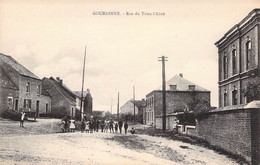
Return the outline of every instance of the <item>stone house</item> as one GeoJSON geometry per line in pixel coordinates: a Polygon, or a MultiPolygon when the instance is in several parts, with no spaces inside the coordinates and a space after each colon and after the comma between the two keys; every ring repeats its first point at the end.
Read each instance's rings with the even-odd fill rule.
{"type": "MultiPolygon", "coordinates": [[[[180,75],[175,75],[173,78],[166,82],[166,115],[172,114],[178,112],[190,111],[194,111],[197,109],[193,109],[195,103],[206,103],[210,105],[210,91],[203,88],[183,78],[183,74],[178,74],[180,75]]],[[[162,87],[161,87],[154,90],[146,95],[146,102],[145,115],[146,119],[144,120],[146,124],[150,125],[151,124],[155,124],[156,128],[160,128],[162,125],[162,113],[163,115],[162,108],[162,87]]]]}
{"type": "Polygon", "coordinates": [[[68,116],[75,117],[76,113],[76,110],[79,108],[80,104],[79,106],[80,101],[79,100],[80,98],[66,86],[63,82],[63,80],[58,77],[56,79],[52,77],[48,78],[43,78],[42,83],[43,81],[43,91],[44,91],[50,94],[52,103],[52,113],[54,113],[61,116],[68,116]]]}
{"type": "Polygon", "coordinates": [[[0,54],[0,106],[1,104],[0,111],[2,113],[8,109],[12,109],[18,111],[22,111],[20,110],[35,112],[38,117],[40,114],[44,114],[48,113],[51,109],[51,99],[48,93],[42,91],[42,83],[41,79],[34,74],[23,66],[10,56],[2,54],[0,54]]]}
{"type": "MultiPolygon", "coordinates": [[[[260,81],[259,77],[260,63],[260,46],[259,42],[260,38],[260,9],[254,9],[241,21],[237,24],[232,27],[222,38],[215,43],[218,49],[218,61],[219,65],[218,69],[219,103],[219,107],[224,107],[245,104],[250,100],[245,97],[243,90],[247,83],[255,81],[260,81]]],[[[258,96],[258,101],[260,98],[260,96],[258,96]]]]}
{"type": "Polygon", "coordinates": [[[135,114],[136,116],[140,116],[142,119],[139,119],[143,121],[143,116],[143,112],[146,106],[146,102],[145,99],[141,99],[143,100],[128,100],[124,105],[120,107],[120,115],[123,114],[132,114],[133,116],[134,112],[134,106],[135,108],[135,114]]]}

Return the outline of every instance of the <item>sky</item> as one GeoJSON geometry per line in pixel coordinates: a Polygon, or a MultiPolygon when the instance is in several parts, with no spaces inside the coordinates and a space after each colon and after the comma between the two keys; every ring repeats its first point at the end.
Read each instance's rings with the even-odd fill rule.
{"type": "Polygon", "coordinates": [[[86,45],[86,64],[84,90],[89,89],[93,98],[93,110],[112,110],[116,112],[118,91],[120,96],[120,107],[133,97],[133,86],[135,86],[135,99],[142,99],[153,90],[162,85],[162,67],[158,57],[167,55],[166,70],[166,81],[179,73],[183,73],[185,79],[211,91],[211,106],[218,106],[218,51],[214,43],[220,39],[226,32],[245,17],[255,8],[260,8],[260,1],[256,0],[212,1],[198,0],[194,1],[190,0],[154,1],[121,1],[113,0],[109,1],[74,1],[70,0],[58,1],[41,0],[37,1],[25,0],[21,2],[9,0],[0,0],[0,53],[10,55],[20,63],[39,77],[60,77],[66,85],[73,91],[81,91],[82,83],[82,71],[85,47],[86,45]],[[120,12],[121,15],[94,15],[93,13],[100,11],[109,12],[120,12]],[[146,13],[161,12],[165,15],[142,15],[142,12],[146,13]],[[135,14],[126,16],[126,12],[135,14]]]}

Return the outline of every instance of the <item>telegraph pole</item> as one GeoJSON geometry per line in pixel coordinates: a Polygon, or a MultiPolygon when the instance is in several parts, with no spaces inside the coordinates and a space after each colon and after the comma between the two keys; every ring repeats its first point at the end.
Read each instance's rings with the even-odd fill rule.
{"type": "Polygon", "coordinates": [[[118,97],[117,110],[117,118],[119,121],[119,91],[118,93],[118,97]]]}
{"type": "Polygon", "coordinates": [[[166,62],[168,57],[162,56],[163,57],[159,57],[159,61],[162,61],[162,93],[163,91],[162,96],[162,100],[163,114],[162,123],[163,129],[165,132],[166,128],[166,90],[165,75],[165,60],[166,62]]]}
{"type": "Polygon", "coordinates": [[[112,109],[113,99],[111,97],[111,115],[112,113],[112,109]]]}
{"type": "Polygon", "coordinates": [[[134,124],[135,122],[135,86],[133,86],[133,97],[134,111],[134,124]]]}
{"type": "Polygon", "coordinates": [[[84,81],[85,68],[85,64],[86,52],[86,46],[85,46],[84,61],[83,65],[83,69],[82,84],[81,98],[80,101],[81,99],[80,108],[80,116],[82,122],[84,119],[83,109],[82,105],[83,97],[84,81]]]}

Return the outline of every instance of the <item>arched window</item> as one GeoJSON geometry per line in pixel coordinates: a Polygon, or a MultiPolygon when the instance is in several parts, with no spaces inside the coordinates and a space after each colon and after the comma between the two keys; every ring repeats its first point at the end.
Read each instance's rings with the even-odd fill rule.
{"type": "Polygon", "coordinates": [[[224,107],[228,105],[228,103],[227,92],[225,88],[224,93],[223,99],[224,97],[223,101],[224,99],[224,107]]]}
{"type": "Polygon", "coordinates": [[[251,55],[251,41],[247,41],[246,44],[246,70],[248,70],[250,65],[251,55]]]}
{"type": "Polygon", "coordinates": [[[224,78],[225,80],[228,76],[228,61],[226,53],[224,53],[223,62],[223,68],[224,78]]]}
{"type": "Polygon", "coordinates": [[[236,59],[236,55],[237,57],[236,53],[237,55],[236,50],[237,49],[233,49],[232,52],[232,67],[233,75],[237,73],[237,69],[236,64],[237,66],[236,62],[237,64],[236,59]]]}
{"type": "Polygon", "coordinates": [[[238,101],[238,96],[236,87],[234,85],[232,93],[232,103],[233,105],[237,105],[238,101]]]}

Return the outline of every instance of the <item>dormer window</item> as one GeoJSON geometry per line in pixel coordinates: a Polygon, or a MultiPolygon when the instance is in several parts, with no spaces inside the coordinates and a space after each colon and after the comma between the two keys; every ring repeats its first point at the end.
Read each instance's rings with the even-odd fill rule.
{"type": "Polygon", "coordinates": [[[195,85],[190,85],[188,86],[190,91],[194,91],[195,89],[195,85]]]}
{"type": "Polygon", "coordinates": [[[170,90],[172,91],[176,91],[177,89],[177,85],[170,85],[170,90]]]}

